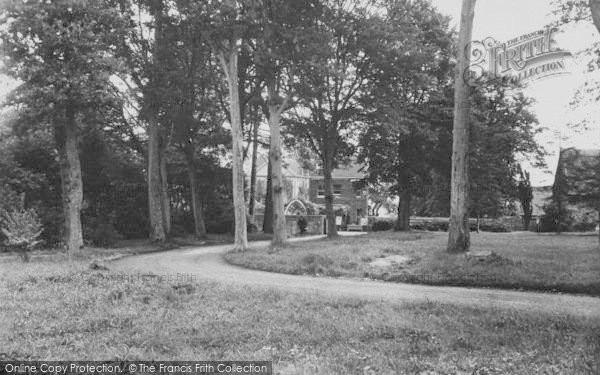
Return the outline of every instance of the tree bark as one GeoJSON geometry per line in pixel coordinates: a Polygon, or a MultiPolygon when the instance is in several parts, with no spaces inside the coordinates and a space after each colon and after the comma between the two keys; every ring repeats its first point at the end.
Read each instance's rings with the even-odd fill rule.
{"type": "Polygon", "coordinates": [[[272,187],[272,169],[271,158],[269,157],[268,163],[267,182],[265,200],[265,209],[263,223],[263,233],[273,233],[273,210],[272,187]]]}
{"type": "Polygon", "coordinates": [[[200,195],[194,161],[194,146],[190,145],[188,150],[186,150],[186,163],[189,181],[192,204],[192,208],[194,220],[194,233],[196,238],[206,238],[206,229],[203,210],[200,195]]]}
{"type": "Polygon", "coordinates": [[[399,202],[398,207],[397,218],[396,231],[410,231],[410,212],[411,196],[410,192],[406,189],[401,189],[399,192],[399,202]]]}
{"type": "Polygon", "coordinates": [[[525,231],[529,231],[529,229],[531,222],[532,216],[531,211],[525,211],[524,214],[524,229],[525,231]]]}
{"type": "Polygon", "coordinates": [[[148,194],[149,215],[150,227],[150,240],[164,242],[167,236],[165,217],[163,209],[164,203],[162,193],[161,165],[160,156],[160,131],[157,117],[152,114],[148,118],[148,168],[147,172],[148,194]]]}
{"type": "Polygon", "coordinates": [[[269,113],[270,141],[271,178],[273,207],[273,236],[271,244],[272,247],[280,247],[285,245],[287,237],[286,221],[284,212],[283,191],[283,182],[281,152],[280,115],[279,109],[277,104],[272,104],[276,95],[274,84],[270,84],[268,88],[269,102],[269,113]]]}
{"type": "Polygon", "coordinates": [[[83,246],[83,241],[81,219],[81,211],[83,199],[83,188],[78,146],[78,140],[77,127],[75,117],[75,110],[71,105],[67,104],[65,111],[65,121],[63,126],[56,129],[57,133],[57,141],[60,157],[61,178],[64,221],[64,242],[68,253],[70,254],[79,252],[83,246]]]}
{"type": "Polygon", "coordinates": [[[171,208],[168,187],[167,158],[166,160],[166,145],[161,145],[159,153],[160,163],[160,182],[161,204],[162,213],[166,236],[169,237],[171,230],[171,208]]]}
{"type": "Polygon", "coordinates": [[[164,162],[161,128],[159,120],[160,99],[157,91],[161,85],[161,77],[157,68],[161,62],[161,52],[164,47],[163,28],[163,4],[161,0],[153,3],[150,11],[155,21],[155,39],[153,51],[156,66],[152,66],[148,84],[145,90],[145,114],[148,124],[147,132],[148,136],[148,161],[147,175],[150,230],[149,236],[150,240],[164,242],[168,234],[167,215],[165,211],[164,183],[163,178],[166,168],[164,162]]]}
{"type": "Polygon", "coordinates": [[[474,14],[475,0],[463,0],[461,15],[461,21],[458,46],[458,63],[456,69],[453,138],[453,147],[452,162],[450,214],[449,233],[447,251],[452,253],[469,251],[470,241],[468,203],[469,172],[468,161],[470,114],[470,89],[464,78],[464,72],[468,69],[471,51],[470,46],[474,14]]]}
{"type": "Polygon", "coordinates": [[[324,186],[325,194],[325,205],[327,221],[327,238],[334,238],[338,236],[338,234],[335,219],[335,214],[333,206],[333,199],[334,201],[333,193],[332,168],[330,160],[326,160],[323,165],[324,186]]]}
{"type": "Polygon", "coordinates": [[[258,121],[254,121],[252,125],[253,125],[253,137],[252,139],[253,143],[252,147],[251,166],[250,188],[249,205],[249,216],[254,224],[255,205],[256,195],[256,181],[258,149],[258,135],[259,125],[258,121]]]}
{"type": "Polygon", "coordinates": [[[235,224],[234,241],[234,251],[241,252],[247,250],[248,246],[247,237],[246,214],[246,209],[244,195],[243,151],[243,132],[241,126],[241,120],[239,90],[238,73],[238,55],[237,51],[236,40],[230,41],[230,49],[227,53],[223,51],[220,54],[220,59],[227,78],[230,98],[230,106],[232,137],[232,161],[233,183],[233,200],[235,224]]]}

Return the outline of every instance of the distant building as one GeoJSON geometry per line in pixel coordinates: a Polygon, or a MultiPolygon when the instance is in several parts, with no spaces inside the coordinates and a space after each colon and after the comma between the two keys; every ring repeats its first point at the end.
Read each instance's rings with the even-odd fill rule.
{"type": "MultiPolygon", "coordinates": [[[[349,224],[359,224],[361,218],[366,218],[368,214],[369,202],[368,189],[362,181],[366,174],[360,171],[361,166],[355,163],[351,163],[334,170],[332,174],[332,180],[334,199],[334,207],[342,221],[342,226],[349,224]]],[[[284,158],[282,171],[284,179],[284,205],[288,205],[296,200],[308,201],[314,203],[318,211],[324,212],[325,206],[325,196],[324,179],[321,171],[311,172],[303,168],[301,163],[289,156],[284,158]]],[[[268,171],[268,160],[266,155],[258,155],[256,178],[257,178],[256,189],[257,213],[263,213],[268,171]]],[[[249,181],[251,173],[251,165],[248,161],[244,166],[246,177],[249,181]]]]}
{"type": "MultiPolygon", "coordinates": [[[[334,209],[341,214],[337,215],[342,217],[342,225],[353,224],[359,224],[361,218],[366,218],[368,214],[369,201],[368,188],[362,183],[365,173],[360,170],[361,166],[355,163],[351,163],[348,165],[339,167],[332,172],[332,180],[334,200],[334,209]]],[[[325,205],[325,192],[324,179],[323,174],[319,172],[310,176],[309,198],[310,201],[323,206],[325,205]]]]}
{"type": "MultiPolygon", "coordinates": [[[[283,159],[282,167],[284,194],[284,204],[288,204],[295,199],[308,199],[309,184],[310,178],[310,172],[306,170],[293,158],[289,157],[283,159]]],[[[266,191],[268,172],[268,157],[265,155],[258,155],[256,177],[257,178],[256,191],[256,200],[263,204],[266,191]]],[[[249,181],[251,174],[251,163],[247,162],[244,166],[246,177],[249,181]]]]}

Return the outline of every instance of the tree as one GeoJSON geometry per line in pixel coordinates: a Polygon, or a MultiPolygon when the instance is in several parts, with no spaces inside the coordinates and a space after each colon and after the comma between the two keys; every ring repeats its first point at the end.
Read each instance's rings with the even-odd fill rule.
{"type": "Polygon", "coordinates": [[[472,93],[472,106],[469,163],[470,178],[469,183],[469,196],[470,216],[479,218],[483,216],[500,216],[506,208],[505,202],[513,198],[519,198],[519,177],[521,173],[519,160],[526,156],[536,166],[543,167],[545,151],[536,143],[535,136],[543,130],[537,126],[537,119],[530,111],[531,99],[525,97],[519,89],[505,79],[478,86],[472,93]]]}
{"type": "Polygon", "coordinates": [[[470,245],[469,212],[468,210],[469,182],[468,152],[469,144],[470,88],[465,80],[463,75],[468,69],[471,51],[470,46],[476,0],[463,0],[462,4],[460,28],[458,43],[458,63],[456,68],[454,110],[453,144],[451,182],[450,219],[447,252],[468,252],[470,245]]]}
{"type": "Polygon", "coordinates": [[[333,199],[332,172],[342,162],[353,154],[354,148],[350,141],[355,138],[359,116],[362,111],[360,99],[372,70],[371,54],[377,50],[377,27],[382,20],[372,15],[369,4],[356,0],[345,2],[331,1],[324,3],[322,16],[311,22],[316,34],[313,39],[322,43],[314,52],[308,61],[298,66],[298,81],[296,88],[298,100],[294,110],[286,120],[290,132],[305,142],[319,158],[324,178],[325,200],[327,220],[327,234],[329,238],[337,236],[333,199]]]}
{"type": "Polygon", "coordinates": [[[252,220],[252,224],[255,224],[254,219],[256,198],[257,194],[256,190],[257,180],[257,164],[258,158],[259,136],[260,118],[256,106],[250,108],[250,123],[252,127],[252,143],[251,166],[250,187],[250,191],[248,201],[249,208],[248,209],[250,220],[252,220]]]}
{"type": "Polygon", "coordinates": [[[273,191],[272,186],[272,169],[271,158],[269,158],[268,163],[267,182],[266,186],[265,203],[265,209],[263,223],[263,233],[273,233],[273,202],[272,195],[273,191]]]}
{"type": "Polygon", "coordinates": [[[281,116],[289,107],[294,89],[295,73],[295,67],[298,63],[299,56],[307,56],[311,54],[306,46],[311,35],[306,26],[318,14],[312,9],[317,9],[317,3],[313,1],[303,2],[298,2],[286,0],[262,0],[259,7],[261,33],[257,41],[256,62],[259,73],[266,82],[266,99],[264,103],[263,110],[267,118],[270,130],[270,149],[269,154],[271,170],[271,193],[273,216],[273,237],[271,245],[275,247],[283,246],[286,242],[287,230],[284,208],[284,193],[282,167],[281,116]]]}
{"type": "Polygon", "coordinates": [[[144,146],[147,165],[146,169],[149,225],[149,238],[153,241],[165,242],[169,235],[171,223],[170,202],[168,191],[166,151],[170,141],[170,130],[164,123],[164,111],[167,103],[172,96],[169,86],[172,61],[172,56],[168,50],[171,36],[166,32],[169,27],[168,6],[163,0],[136,0],[132,2],[120,2],[121,13],[135,26],[131,28],[127,36],[121,40],[119,52],[127,63],[127,71],[120,75],[129,92],[121,95],[127,100],[127,104],[123,109],[131,108],[134,113],[123,117],[127,121],[131,118],[139,118],[139,124],[145,128],[148,142],[144,146]]]}
{"type": "Polygon", "coordinates": [[[164,126],[161,126],[160,116],[167,85],[165,74],[165,68],[169,65],[166,59],[167,40],[165,33],[167,15],[165,5],[162,0],[148,2],[149,11],[154,20],[154,42],[152,46],[152,59],[146,64],[148,79],[147,85],[143,85],[144,98],[142,116],[147,120],[148,146],[148,170],[147,174],[148,184],[148,194],[149,214],[151,230],[150,235],[151,240],[164,242],[170,234],[171,225],[170,202],[168,195],[168,191],[166,150],[168,145],[168,135],[164,126]]]}
{"type": "Polygon", "coordinates": [[[389,1],[386,7],[386,27],[385,44],[374,63],[374,71],[368,96],[363,98],[365,108],[374,108],[367,116],[367,127],[361,135],[359,160],[368,162],[369,180],[376,185],[390,185],[390,193],[399,197],[397,230],[409,230],[409,219],[411,211],[411,200],[422,186],[429,183],[431,171],[439,166],[437,154],[438,132],[437,112],[443,109],[443,92],[449,79],[452,41],[452,35],[448,28],[448,20],[437,13],[428,1],[389,1]]]}
{"type": "Polygon", "coordinates": [[[52,127],[56,146],[59,154],[65,227],[64,242],[69,253],[78,252],[83,245],[81,214],[83,191],[78,141],[84,115],[104,106],[114,105],[115,98],[110,76],[119,70],[120,61],[116,59],[113,52],[120,43],[129,26],[112,1],[88,1],[63,0],[54,2],[35,2],[7,1],[4,11],[7,22],[1,32],[5,54],[3,72],[23,82],[14,93],[10,104],[19,105],[21,112],[40,124],[47,124],[52,127]]]}
{"type": "Polygon", "coordinates": [[[591,12],[592,19],[594,23],[594,24],[600,33],[600,0],[589,0],[589,5],[591,12]]]}
{"type": "Polygon", "coordinates": [[[225,116],[218,103],[224,94],[222,86],[222,76],[218,74],[217,62],[206,40],[202,35],[205,31],[200,17],[196,17],[194,4],[187,0],[179,0],[174,5],[176,10],[170,18],[168,33],[171,37],[168,51],[173,62],[170,67],[170,90],[172,94],[165,112],[165,121],[170,128],[174,129],[174,142],[183,157],[187,171],[190,197],[194,221],[194,235],[199,238],[206,237],[206,227],[200,192],[200,180],[204,177],[198,173],[197,162],[202,153],[218,153],[220,145],[224,142],[227,135],[221,126],[225,116]]]}
{"type": "Polygon", "coordinates": [[[240,87],[238,73],[238,65],[239,49],[242,42],[242,34],[245,28],[243,16],[241,12],[243,4],[239,4],[237,0],[227,0],[210,10],[216,17],[211,19],[211,31],[208,38],[225,74],[229,92],[229,109],[232,141],[233,199],[235,223],[234,244],[234,251],[246,251],[248,247],[246,219],[246,209],[244,195],[243,148],[243,136],[242,121],[240,109],[240,87]]]}
{"type": "Polygon", "coordinates": [[[523,228],[525,231],[529,230],[533,212],[533,191],[530,180],[530,176],[529,172],[519,169],[519,180],[517,188],[518,197],[520,201],[523,212],[523,228]]]}
{"type": "Polygon", "coordinates": [[[555,14],[559,15],[560,18],[559,23],[565,23],[573,21],[591,21],[600,33],[600,0],[557,0],[554,4],[556,7],[555,14]]]}

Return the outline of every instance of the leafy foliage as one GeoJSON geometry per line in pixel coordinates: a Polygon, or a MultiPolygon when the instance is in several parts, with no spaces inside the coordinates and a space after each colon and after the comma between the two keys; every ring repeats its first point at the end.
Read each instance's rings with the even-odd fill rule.
{"type": "Polygon", "coordinates": [[[34,209],[26,209],[16,210],[12,210],[2,212],[1,219],[1,231],[6,237],[8,246],[21,252],[21,255],[24,261],[29,261],[29,253],[34,247],[40,243],[39,238],[43,230],[43,227],[34,209]]]}
{"type": "Polygon", "coordinates": [[[519,200],[520,200],[523,212],[524,230],[528,230],[531,221],[533,210],[533,191],[530,180],[530,176],[527,171],[523,171],[519,169],[519,180],[517,188],[517,192],[519,200]]]}
{"type": "Polygon", "coordinates": [[[470,164],[471,201],[470,208],[473,215],[481,216],[488,215],[494,217],[501,214],[505,203],[509,198],[518,197],[517,188],[520,168],[519,161],[522,157],[531,158],[535,166],[543,166],[545,151],[536,143],[535,136],[543,129],[537,126],[537,120],[529,109],[532,101],[516,88],[511,86],[506,82],[497,82],[489,85],[480,87],[473,96],[474,105],[473,122],[471,133],[470,164]]]}
{"type": "Polygon", "coordinates": [[[372,230],[376,232],[379,231],[386,231],[390,230],[394,228],[394,223],[390,221],[386,220],[376,220],[372,225],[372,230]]]}

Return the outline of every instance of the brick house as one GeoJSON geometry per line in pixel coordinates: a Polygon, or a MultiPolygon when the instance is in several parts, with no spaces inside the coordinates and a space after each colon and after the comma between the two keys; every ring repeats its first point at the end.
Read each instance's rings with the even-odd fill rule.
{"type": "MultiPolygon", "coordinates": [[[[360,171],[361,166],[353,163],[336,169],[332,173],[332,179],[334,199],[334,209],[339,213],[335,216],[340,216],[342,221],[341,226],[345,226],[349,224],[359,224],[361,218],[367,218],[369,205],[368,196],[368,188],[360,181],[365,177],[364,173],[360,171]]],[[[325,198],[324,179],[321,172],[310,176],[309,189],[309,200],[319,205],[325,206],[325,198]]]]}

